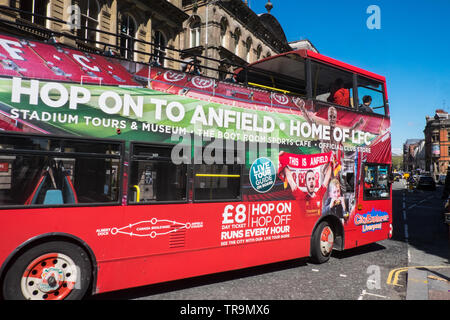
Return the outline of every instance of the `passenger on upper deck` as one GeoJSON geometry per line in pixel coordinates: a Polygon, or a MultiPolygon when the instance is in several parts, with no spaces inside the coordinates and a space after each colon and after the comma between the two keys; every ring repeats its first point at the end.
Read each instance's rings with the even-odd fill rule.
{"type": "Polygon", "coordinates": [[[359,108],[360,111],[369,112],[373,112],[372,107],[371,109],[370,105],[372,101],[372,97],[369,95],[365,95],[362,100],[363,100],[363,104],[360,105],[359,108]]]}
{"type": "Polygon", "coordinates": [[[201,75],[201,73],[198,63],[199,65],[199,61],[196,59],[188,59],[181,64],[181,68],[183,72],[195,75],[201,75]]]}
{"type": "Polygon", "coordinates": [[[239,82],[237,80],[237,75],[235,74],[228,74],[226,78],[222,81],[230,83],[235,83],[239,82]]]}
{"type": "Polygon", "coordinates": [[[344,81],[340,78],[338,78],[332,86],[330,95],[326,101],[331,102],[342,106],[349,107],[350,107],[350,95],[349,90],[344,87],[344,81]]]}

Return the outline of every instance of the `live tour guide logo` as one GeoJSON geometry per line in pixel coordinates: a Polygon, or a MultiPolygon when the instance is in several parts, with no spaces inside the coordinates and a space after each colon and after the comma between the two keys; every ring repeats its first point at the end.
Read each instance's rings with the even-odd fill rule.
{"type": "Polygon", "coordinates": [[[262,193],[268,192],[274,186],[276,179],[276,171],[275,167],[273,163],[270,159],[266,158],[257,158],[253,163],[250,169],[249,177],[251,184],[255,191],[262,193]]]}

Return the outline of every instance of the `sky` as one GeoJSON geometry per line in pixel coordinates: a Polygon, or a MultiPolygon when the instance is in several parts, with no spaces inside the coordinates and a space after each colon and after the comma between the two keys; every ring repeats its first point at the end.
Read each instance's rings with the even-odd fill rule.
{"type": "MultiPolygon", "coordinates": [[[[406,140],[412,138],[424,139],[425,116],[434,116],[436,108],[450,112],[450,0],[370,0],[314,1],[292,0],[271,0],[273,7],[271,13],[281,24],[289,42],[301,39],[308,39],[322,54],[381,75],[386,78],[391,117],[392,149],[398,152],[406,140]],[[367,13],[367,8],[372,5],[377,5],[380,9],[380,29],[368,29],[367,22],[374,12],[367,13]]],[[[266,12],[265,5],[268,0],[249,0],[250,8],[258,14],[266,12]]]]}

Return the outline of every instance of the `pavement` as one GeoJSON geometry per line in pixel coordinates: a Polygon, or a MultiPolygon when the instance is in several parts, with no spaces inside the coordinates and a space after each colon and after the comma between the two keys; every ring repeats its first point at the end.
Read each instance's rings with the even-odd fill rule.
{"type": "MultiPolygon", "coordinates": [[[[430,253],[420,252],[421,260],[423,260],[422,266],[411,265],[408,267],[407,280],[407,289],[406,300],[450,300],[450,260],[437,259],[436,256],[430,253]]],[[[443,241],[438,243],[437,246],[444,252],[446,251],[450,253],[450,224],[447,228],[448,242],[443,241]]]]}
{"type": "MultiPolygon", "coordinates": [[[[435,242],[432,245],[432,250],[424,250],[423,247],[416,246],[412,238],[408,244],[408,255],[410,262],[405,271],[407,272],[407,285],[406,300],[450,300],[450,224],[444,224],[442,219],[441,224],[433,229],[435,242]]],[[[431,231],[426,229],[424,224],[424,230],[431,231]]],[[[433,210],[430,206],[429,211],[433,210]]]]}
{"type": "Polygon", "coordinates": [[[418,268],[410,268],[408,270],[407,291],[406,300],[450,300],[450,269],[440,269],[418,268]]]}

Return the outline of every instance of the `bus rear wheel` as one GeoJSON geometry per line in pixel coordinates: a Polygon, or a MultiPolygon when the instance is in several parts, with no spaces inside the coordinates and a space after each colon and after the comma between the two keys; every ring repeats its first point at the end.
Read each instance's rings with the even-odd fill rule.
{"type": "Polygon", "coordinates": [[[322,221],[317,227],[312,237],[311,252],[311,257],[314,262],[319,264],[324,263],[328,261],[331,255],[333,248],[335,237],[333,230],[330,224],[326,221],[322,221]]]}
{"type": "Polygon", "coordinates": [[[92,277],[92,269],[90,260],[86,252],[80,247],[74,244],[67,242],[54,241],[43,243],[33,247],[22,254],[12,263],[5,276],[2,290],[4,299],[11,300],[78,300],[84,297],[90,284],[92,277]]]}

